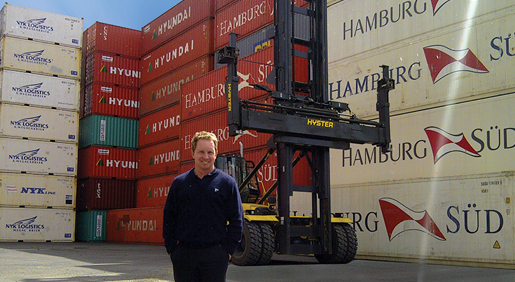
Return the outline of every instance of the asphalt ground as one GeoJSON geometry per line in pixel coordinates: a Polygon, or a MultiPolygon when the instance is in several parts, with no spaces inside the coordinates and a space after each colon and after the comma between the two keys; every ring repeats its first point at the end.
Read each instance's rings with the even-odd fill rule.
{"type": "MultiPolygon", "coordinates": [[[[65,282],[73,281],[173,281],[173,274],[170,260],[163,246],[102,243],[40,243],[18,242],[16,243],[0,243],[0,281],[40,282],[55,281],[65,282]]],[[[412,263],[391,262],[364,260],[357,260],[345,265],[326,265],[317,263],[316,258],[304,256],[274,256],[270,265],[245,267],[229,265],[227,282],[288,281],[318,281],[322,282],[333,281],[433,281],[474,282],[480,281],[511,282],[515,281],[515,269],[504,269],[412,263]]]]}

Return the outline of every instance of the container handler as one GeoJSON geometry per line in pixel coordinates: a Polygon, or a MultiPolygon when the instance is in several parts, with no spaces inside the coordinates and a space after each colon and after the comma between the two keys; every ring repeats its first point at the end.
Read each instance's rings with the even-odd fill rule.
{"type": "Polygon", "coordinates": [[[273,103],[263,103],[247,100],[241,100],[238,96],[237,64],[239,53],[236,43],[236,34],[231,34],[230,43],[216,54],[219,63],[228,64],[228,75],[225,84],[229,132],[230,136],[242,135],[245,129],[274,134],[267,144],[269,149],[259,163],[252,167],[243,157],[218,156],[216,166],[236,177],[243,201],[244,217],[243,238],[232,258],[233,263],[240,265],[255,265],[268,264],[273,254],[304,255],[314,255],[320,263],[347,263],[353,260],[357,251],[357,236],[351,225],[352,221],[341,214],[331,212],[330,185],[329,148],[347,150],[351,143],[378,145],[384,153],[390,150],[389,92],[396,84],[389,77],[389,68],[383,65],[383,78],[379,81],[376,108],[379,113],[379,121],[361,120],[354,116],[347,104],[329,101],[328,90],[327,9],[327,0],[306,0],[310,4],[304,8],[293,5],[291,0],[276,0],[274,22],[274,69],[268,79],[274,79],[275,90],[263,85],[251,85],[268,93],[273,103]],[[264,195],[260,195],[255,175],[267,159],[276,151],[278,160],[278,180],[264,195]],[[290,202],[293,192],[310,193],[312,201],[310,215],[297,216],[291,214],[290,202]],[[293,185],[294,168],[301,158],[306,158],[311,170],[312,186],[293,185]],[[310,39],[296,38],[294,25],[303,21],[309,22],[310,39]],[[308,66],[299,70],[295,68],[295,61],[307,60],[308,66]],[[308,81],[300,82],[295,77],[309,77],[308,81]],[[274,190],[278,199],[269,196],[274,190]]]}

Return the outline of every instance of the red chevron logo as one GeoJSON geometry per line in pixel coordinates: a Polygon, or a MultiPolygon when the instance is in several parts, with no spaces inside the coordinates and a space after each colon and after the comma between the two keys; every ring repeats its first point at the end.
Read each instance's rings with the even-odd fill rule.
{"type": "Polygon", "coordinates": [[[435,163],[441,158],[445,155],[452,152],[460,152],[475,157],[481,157],[477,151],[472,147],[465,137],[463,133],[456,135],[451,134],[439,128],[435,127],[428,127],[424,129],[431,145],[432,150],[435,163]]]}
{"type": "Polygon", "coordinates": [[[488,70],[470,49],[458,50],[454,50],[442,45],[431,45],[423,48],[430,71],[433,82],[434,84],[444,77],[453,73],[465,71],[467,72],[480,73],[488,73],[488,70]]]}
{"type": "Polygon", "coordinates": [[[433,15],[435,15],[440,9],[443,6],[447,3],[451,1],[452,0],[431,0],[431,2],[433,9],[433,15]]]}
{"type": "Polygon", "coordinates": [[[391,241],[401,233],[409,231],[419,231],[430,235],[438,240],[445,241],[445,237],[429,214],[426,210],[420,211],[413,211],[398,201],[392,198],[381,198],[379,201],[389,239],[391,241]]]}

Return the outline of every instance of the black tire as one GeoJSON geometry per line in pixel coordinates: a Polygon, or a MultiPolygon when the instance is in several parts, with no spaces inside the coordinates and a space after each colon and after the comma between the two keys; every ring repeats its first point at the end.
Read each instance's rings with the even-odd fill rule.
{"type": "Polygon", "coordinates": [[[236,265],[245,266],[266,264],[270,262],[274,248],[274,238],[271,226],[267,223],[258,223],[245,220],[243,228],[243,234],[242,239],[234,254],[232,256],[232,262],[236,265]]]}
{"type": "Polygon", "coordinates": [[[315,255],[316,259],[321,263],[328,264],[343,264],[351,262],[354,258],[356,254],[357,250],[357,238],[355,230],[348,224],[332,224],[332,254],[328,255],[315,255]]]}

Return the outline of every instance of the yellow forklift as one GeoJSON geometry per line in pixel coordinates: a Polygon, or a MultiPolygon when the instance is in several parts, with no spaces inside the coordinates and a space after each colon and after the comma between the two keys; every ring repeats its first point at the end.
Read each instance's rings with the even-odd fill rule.
{"type": "Polygon", "coordinates": [[[228,65],[228,75],[225,84],[227,107],[227,121],[230,136],[239,136],[246,130],[254,130],[274,135],[267,143],[269,149],[263,158],[255,165],[238,156],[217,156],[216,166],[234,176],[239,185],[245,217],[242,240],[232,258],[233,263],[239,265],[260,265],[269,263],[274,253],[293,255],[314,255],[320,263],[347,263],[353,260],[357,251],[357,237],[351,220],[331,211],[329,152],[330,148],[345,150],[350,148],[350,143],[378,145],[384,153],[390,151],[389,91],[394,88],[395,82],[389,78],[389,68],[381,65],[383,77],[378,83],[376,108],[379,114],[378,121],[362,120],[353,115],[347,104],[328,100],[327,1],[308,0],[308,7],[299,7],[292,4],[292,0],[275,0],[274,33],[274,68],[269,77],[275,86],[274,90],[264,85],[251,85],[268,93],[274,103],[262,103],[249,100],[241,100],[238,96],[238,86],[237,65],[239,53],[235,34],[231,34],[230,43],[216,54],[218,62],[228,65]],[[273,152],[277,153],[277,182],[261,196],[255,175],[273,152]],[[294,192],[311,194],[311,214],[302,216],[291,215],[290,202],[294,192]],[[294,185],[295,165],[305,157],[311,169],[312,185],[294,185]],[[310,38],[300,38],[294,34],[295,25],[301,22],[308,23],[310,38]],[[296,71],[296,60],[308,61],[307,67],[296,71]],[[298,82],[296,77],[308,77],[308,81],[298,82]],[[277,197],[270,196],[275,190],[277,197]]]}

